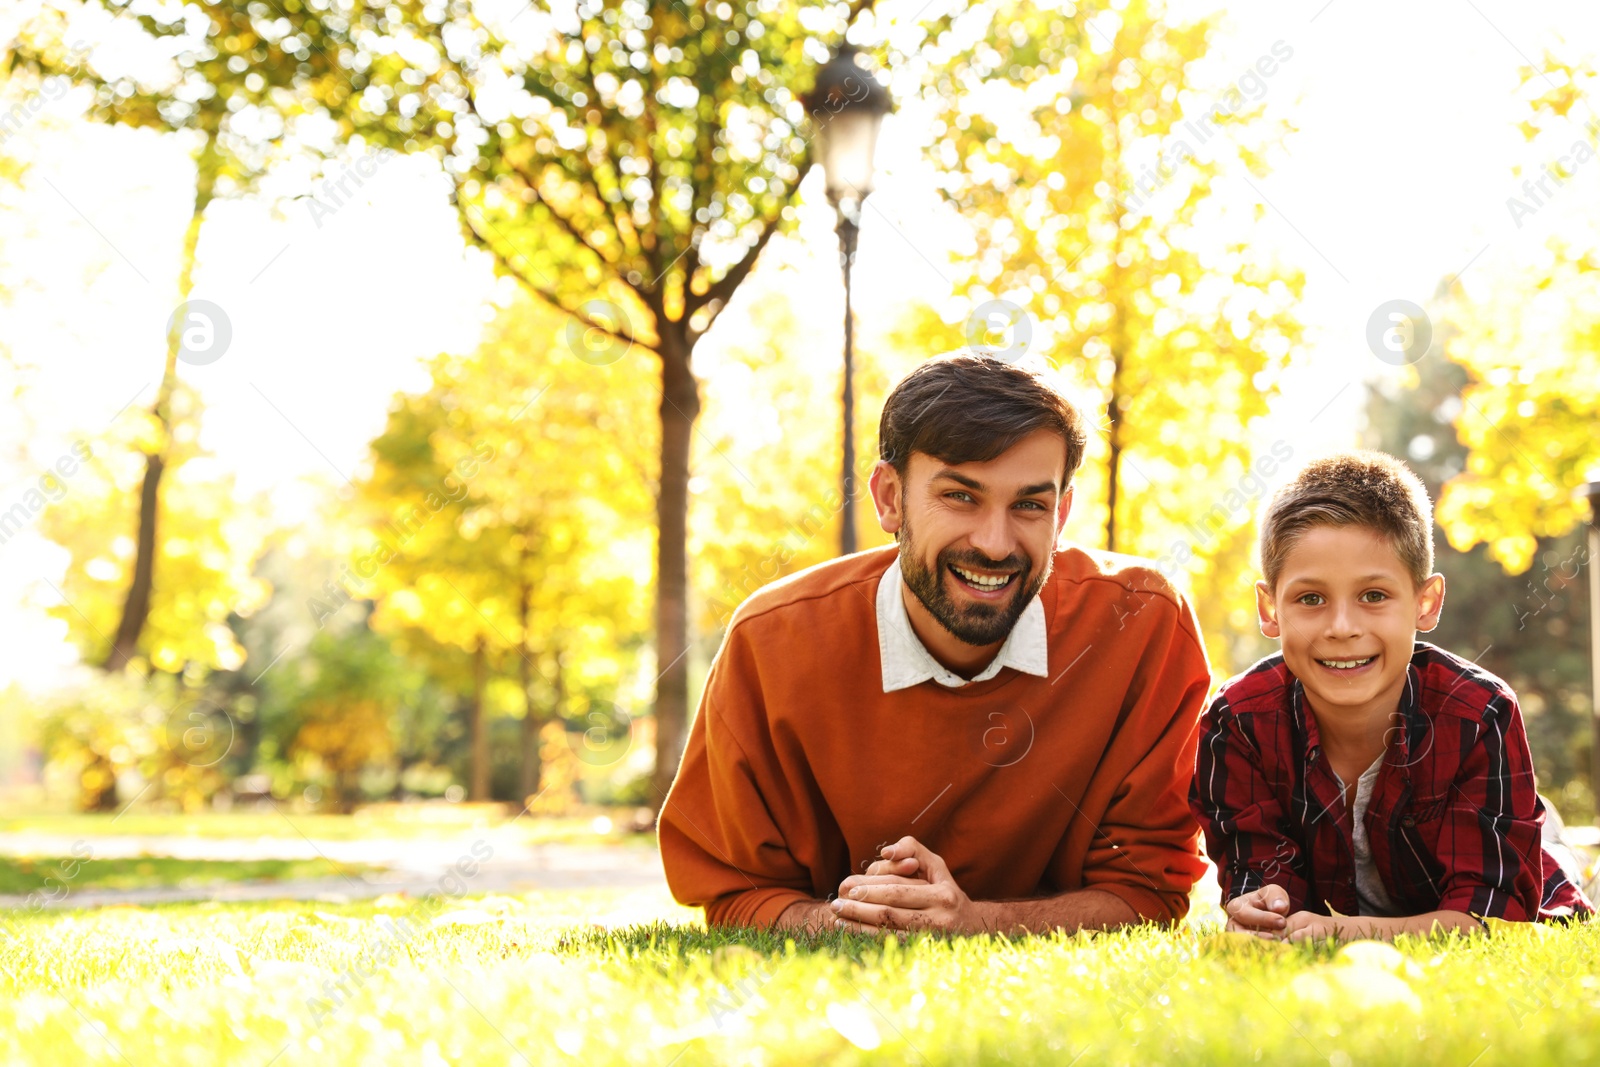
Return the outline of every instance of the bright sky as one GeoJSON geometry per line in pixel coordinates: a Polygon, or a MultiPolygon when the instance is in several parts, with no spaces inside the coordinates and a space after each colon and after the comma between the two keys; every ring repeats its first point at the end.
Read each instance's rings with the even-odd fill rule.
{"type": "MultiPolygon", "coordinates": [[[[1358,421],[1363,379],[1400,372],[1375,360],[1364,339],[1368,317],[1393,298],[1425,304],[1441,281],[1456,274],[1480,292],[1535,253],[1549,234],[1592,210],[1597,174],[1585,172],[1519,230],[1505,204],[1519,190],[1510,166],[1528,155],[1519,131],[1518,67],[1539,61],[1559,26],[1568,41],[1592,40],[1600,12],[1580,2],[1252,0],[1228,5],[1229,27],[1209,66],[1219,85],[1229,83],[1281,42],[1293,52],[1267,84],[1266,104],[1298,126],[1268,178],[1236,193],[1271,205],[1254,247],[1306,272],[1308,343],[1260,435],[1263,445],[1283,435],[1307,451],[1346,440],[1358,421]]],[[[225,309],[234,339],[221,360],[181,371],[206,399],[204,442],[247,492],[269,492],[279,518],[309,514],[324,487],[354,475],[396,389],[421,387],[418,361],[442,350],[470,350],[494,284],[486,261],[464,249],[439,175],[413,159],[386,161],[333,216],[313,220],[305,203],[220,202],[207,216],[195,294],[225,309]]],[[[67,97],[4,144],[33,167],[14,211],[0,206],[0,279],[27,287],[0,320],[0,340],[32,373],[25,408],[0,421],[0,511],[79,435],[98,434],[130,403],[148,404],[159,376],[190,187],[183,149],[154,134],[79,124],[67,97]]],[[[915,149],[918,108],[906,104],[887,124],[879,151],[880,180],[863,223],[855,305],[865,330],[916,300],[942,304],[949,288],[939,269],[948,233],[928,224],[933,193],[915,149]]],[[[30,532],[0,546],[0,630],[8,639],[0,680],[39,679],[72,657],[61,626],[43,617],[64,564],[63,554],[30,532]]],[[[820,214],[808,221],[786,259],[797,265],[793,299],[837,308],[839,282],[830,218],[820,214]]],[[[883,0],[882,12],[917,12],[922,0],[883,0]]]]}

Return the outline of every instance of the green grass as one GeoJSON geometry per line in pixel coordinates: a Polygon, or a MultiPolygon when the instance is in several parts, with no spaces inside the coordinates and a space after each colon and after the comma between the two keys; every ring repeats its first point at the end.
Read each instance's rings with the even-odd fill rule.
{"type": "MultiPolygon", "coordinates": [[[[349,815],[264,811],[207,812],[193,815],[131,812],[123,814],[0,814],[0,833],[28,832],[76,837],[113,836],[177,836],[210,839],[237,838],[269,838],[337,840],[384,838],[407,840],[457,840],[464,830],[495,829],[523,843],[636,844],[654,845],[654,835],[595,830],[593,816],[575,817],[525,816],[513,819],[514,812],[475,806],[414,805],[385,807],[349,815]]],[[[612,816],[620,827],[622,813],[612,816]]]]}
{"type": "Polygon", "coordinates": [[[1492,938],[1407,940],[1397,947],[1278,946],[1191,929],[1016,939],[915,937],[905,944],[844,936],[792,939],[765,934],[708,934],[660,892],[610,890],[440,900],[440,907],[397,896],[360,904],[192,905],[8,917],[0,936],[0,1062],[209,1064],[546,1063],[624,1064],[1007,1063],[1319,1064],[1562,1065],[1595,1062],[1600,1050],[1600,926],[1500,929],[1492,938]],[[416,931],[384,940],[385,919],[416,931]]]}
{"type": "Polygon", "coordinates": [[[0,857],[0,894],[22,895],[38,891],[45,900],[86,889],[129,889],[160,887],[204,888],[232,882],[327,878],[340,876],[355,877],[372,868],[333,863],[325,859],[225,861],[179,859],[156,857],[76,859],[72,858],[0,857]]]}

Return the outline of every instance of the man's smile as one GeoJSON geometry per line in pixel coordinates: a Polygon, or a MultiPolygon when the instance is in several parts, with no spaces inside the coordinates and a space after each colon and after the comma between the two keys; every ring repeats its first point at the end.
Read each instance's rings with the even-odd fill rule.
{"type": "Polygon", "coordinates": [[[1007,588],[1020,572],[1016,571],[997,575],[984,573],[951,564],[950,569],[960,583],[976,595],[988,597],[996,596],[1007,588]]]}

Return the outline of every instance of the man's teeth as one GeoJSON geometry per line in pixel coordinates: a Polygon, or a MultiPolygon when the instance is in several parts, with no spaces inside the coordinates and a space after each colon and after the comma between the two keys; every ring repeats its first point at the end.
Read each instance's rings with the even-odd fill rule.
{"type": "Polygon", "coordinates": [[[971,584],[986,589],[997,589],[1007,585],[1014,575],[1007,575],[998,577],[981,575],[966,570],[962,568],[952,566],[958,575],[971,584]]]}
{"type": "Polygon", "coordinates": [[[1362,666],[1372,661],[1373,657],[1356,660],[1319,660],[1318,662],[1327,667],[1338,669],[1351,669],[1362,666]]]}

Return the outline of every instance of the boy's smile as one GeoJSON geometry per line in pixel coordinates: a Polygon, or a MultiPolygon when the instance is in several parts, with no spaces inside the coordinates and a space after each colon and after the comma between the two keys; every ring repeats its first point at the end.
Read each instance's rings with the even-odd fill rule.
{"type": "Polygon", "coordinates": [[[1437,625],[1444,595],[1444,578],[1436,573],[1418,587],[1389,540],[1365,526],[1314,526],[1301,534],[1287,553],[1275,590],[1257,582],[1258,609],[1264,634],[1281,639],[1284,661],[1304,687],[1314,712],[1349,727],[1383,721],[1397,709],[1418,630],[1429,631],[1437,625]]]}

